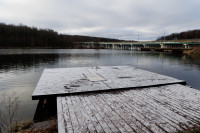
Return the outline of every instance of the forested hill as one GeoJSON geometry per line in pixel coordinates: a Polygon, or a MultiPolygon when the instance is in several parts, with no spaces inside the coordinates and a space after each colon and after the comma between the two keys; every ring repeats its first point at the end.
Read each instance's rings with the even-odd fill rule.
{"type": "Polygon", "coordinates": [[[42,47],[54,47],[67,48],[71,48],[75,47],[73,43],[74,42],[83,42],[92,41],[96,42],[101,41],[107,42],[112,41],[118,41],[120,40],[104,38],[86,36],[76,35],[66,35],[57,33],[57,32],[50,29],[39,29],[35,27],[30,27],[23,25],[9,25],[2,23],[0,23],[0,48],[11,47],[42,47]]]}
{"type": "Polygon", "coordinates": [[[173,33],[164,37],[164,36],[161,37],[156,40],[165,40],[163,39],[168,40],[174,40],[189,39],[200,39],[200,29],[196,30],[194,30],[186,31],[178,33],[173,33]]]}

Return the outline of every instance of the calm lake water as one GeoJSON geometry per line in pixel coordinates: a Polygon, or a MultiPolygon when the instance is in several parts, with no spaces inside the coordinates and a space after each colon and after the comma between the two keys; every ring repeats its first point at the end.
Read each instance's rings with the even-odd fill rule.
{"type": "Polygon", "coordinates": [[[190,57],[180,54],[176,54],[160,52],[145,52],[139,51],[117,50],[99,50],[87,49],[83,50],[75,49],[66,49],[68,50],[60,49],[46,49],[12,50],[5,50],[1,49],[0,52],[0,101],[4,93],[10,94],[14,92],[19,96],[20,100],[20,105],[18,117],[18,120],[32,119],[34,115],[38,101],[33,101],[31,98],[32,93],[42,73],[45,68],[60,68],[73,67],[96,66],[107,66],[124,65],[128,65],[154,72],[165,75],[184,80],[186,80],[188,85],[200,90],[200,59],[194,59],[190,57]]]}

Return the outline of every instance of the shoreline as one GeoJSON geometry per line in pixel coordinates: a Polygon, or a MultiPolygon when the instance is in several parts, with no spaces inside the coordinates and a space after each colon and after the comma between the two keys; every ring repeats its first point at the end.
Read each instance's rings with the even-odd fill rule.
{"type": "Polygon", "coordinates": [[[187,51],[186,50],[183,54],[190,56],[194,58],[196,58],[200,57],[200,48],[198,47],[191,50],[187,51]]]}
{"type": "Polygon", "coordinates": [[[85,47],[0,47],[0,49],[107,49],[105,48],[101,48],[93,47],[89,48],[85,47]]]}

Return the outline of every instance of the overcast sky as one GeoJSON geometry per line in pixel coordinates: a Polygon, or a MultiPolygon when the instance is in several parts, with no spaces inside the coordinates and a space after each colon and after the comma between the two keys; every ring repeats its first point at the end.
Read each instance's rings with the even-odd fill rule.
{"type": "Polygon", "coordinates": [[[89,35],[94,36],[114,38],[130,40],[153,40],[160,36],[164,35],[164,32],[167,35],[175,32],[179,32],[187,30],[200,29],[200,0],[0,0],[0,22],[8,24],[22,24],[35,27],[42,28],[47,28],[52,29],[60,33],[68,34],[89,35]]]}

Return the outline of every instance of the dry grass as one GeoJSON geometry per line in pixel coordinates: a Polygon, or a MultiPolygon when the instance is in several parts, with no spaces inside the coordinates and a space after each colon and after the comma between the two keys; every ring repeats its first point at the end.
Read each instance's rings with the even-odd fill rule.
{"type": "Polygon", "coordinates": [[[22,133],[26,130],[31,128],[30,127],[33,125],[33,121],[32,120],[28,120],[23,122],[13,124],[11,128],[9,128],[11,129],[7,131],[9,132],[14,133],[18,132],[16,133],[22,133]]]}
{"type": "Polygon", "coordinates": [[[28,133],[57,133],[58,132],[57,125],[57,121],[55,120],[53,121],[51,121],[49,125],[39,129],[34,130],[36,129],[34,129],[30,132],[25,132],[28,133]]]}
{"type": "Polygon", "coordinates": [[[6,93],[2,95],[2,98],[0,102],[0,132],[8,131],[12,126],[15,121],[16,121],[16,117],[19,106],[20,100],[19,102],[19,98],[18,95],[17,97],[15,92],[12,93],[14,94],[6,94],[6,93]]]}
{"type": "Polygon", "coordinates": [[[19,123],[14,124],[8,132],[13,133],[56,133],[58,132],[57,127],[57,122],[58,121],[54,120],[50,122],[42,122],[34,124],[32,120],[28,120],[30,121],[27,121],[19,123]]]}
{"type": "Polygon", "coordinates": [[[194,128],[187,131],[179,131],[176,133],[200,133],[200,127],[196,128],[194,128]]]}
{"type": "Polygon", "coordinates": [[[195,58],[196,57],[200,57],[200,47],[196,47],[198,48],[195,48],[192,50],[184,52],[184,54],[186,54],[190,56],[195,58]]]}

